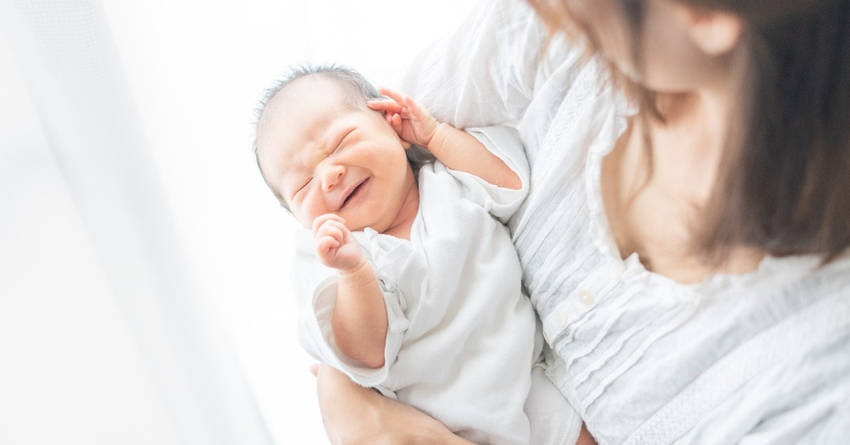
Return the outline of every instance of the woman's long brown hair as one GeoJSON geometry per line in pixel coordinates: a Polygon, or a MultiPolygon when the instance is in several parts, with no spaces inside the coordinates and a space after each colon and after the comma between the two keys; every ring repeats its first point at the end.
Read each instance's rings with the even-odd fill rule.
{"type": "MultiPolygon", "coordinates": [[[[734,71],[740,105],[730,120],[730,128],[716,186],[695,230],[696,249],[710,259],[721,262],[735,246],[754,248],[775,256],[816,254],[828,261],[846,251],[850,245],[850,0],[674,0],[693,7],[730,12],[738,16],[744,25],[741,44],[736,51],[734,71]]],[[[598,41],[591,28],[576,17],[564,0],[527,0],[553,30],[586,36],[592,48],[598,41]]],[[[635,65],[641,69],[640,39],[646,0],[585,0],[618,2],[630,27],[635,65]]],[[[639,102],[643,118],[663,120],[664,116],[657,108],[654,93],[615,76],[631,97],[639,102]]]]}

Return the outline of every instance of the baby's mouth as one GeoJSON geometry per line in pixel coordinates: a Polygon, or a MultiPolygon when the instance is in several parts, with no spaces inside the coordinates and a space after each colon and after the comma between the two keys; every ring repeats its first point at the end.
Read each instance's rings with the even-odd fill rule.
{"type": "Polygon", "coordinates": [[[364,180],[364,181],[357,185],[352,191],[345,199],[341,207],[345,207],[352,199],[356,197],[363,188],[363,187],[368,180],[364,180]]]}

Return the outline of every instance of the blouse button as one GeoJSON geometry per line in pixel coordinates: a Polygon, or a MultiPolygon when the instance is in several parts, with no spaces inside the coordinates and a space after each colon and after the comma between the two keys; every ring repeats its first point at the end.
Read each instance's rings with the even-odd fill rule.
{"type": "Polygon", "coordinates": [[[579,298],[582,303],[586,306],[591,306],[594,302],[594,298],[591,292],[585,289],[582,289],[579,293],[579,298]]]}

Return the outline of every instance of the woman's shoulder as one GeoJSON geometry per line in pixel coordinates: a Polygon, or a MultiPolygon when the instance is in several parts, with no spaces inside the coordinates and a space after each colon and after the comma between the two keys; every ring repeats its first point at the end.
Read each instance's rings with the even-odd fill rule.
{"type": "MultiPolygon", "coordinates": [[[[829,261],[815,255],[777,257],[767,256],[762,260],[757,270],[745,275],[714,276],[701,285],[708,288],[717,287],[732,287],[758,298],[762,293],[781,288],[782,293],[797,301],[803,301],[813,304],[820,299],[844,296],[850,303],[850,251],[829,261]]],[[[850,320],[850,311],[845,314],[850,320]]]]}

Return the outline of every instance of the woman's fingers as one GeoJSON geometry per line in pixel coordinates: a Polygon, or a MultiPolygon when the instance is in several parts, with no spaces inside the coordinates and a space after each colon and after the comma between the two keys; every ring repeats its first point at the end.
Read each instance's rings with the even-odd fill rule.
{"type": "Polygon", "coordinates": [[[586,428],[586,424],[582,424],[580,435],[575,445],[597,445],[595,440],[586,428]]]}

